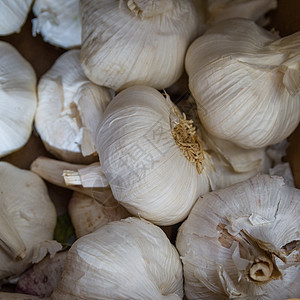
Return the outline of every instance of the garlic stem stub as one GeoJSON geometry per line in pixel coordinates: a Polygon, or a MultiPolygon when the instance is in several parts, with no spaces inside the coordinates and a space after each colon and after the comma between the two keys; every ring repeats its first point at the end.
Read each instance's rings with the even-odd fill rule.
{"type": "Polygon", "coordinates": [[[196,135],[191,121],[186,120],[167,96],[165,97],[154,88],[143,86],[135,86],[120,92],[111,102],[105,111],[103,120],[100,125],[96,140],[97,149],[101,164],[101,170],[110,186],[114,196],[128,211],[134,215],[140,216],[158,225],[172,225],[184,219],[199,196],[209,191],[210,187],[210,178],[213,167],[209,155],[205,152],[201,141],[196,135]]]}
{"type": "Polygon", "coordinates": [[[0,157],[2,157],[16,151],[25,145],[31,135],[33,120],[37,104],[36,87],[36,76],[32,67],[20,54],[13,46],[6,42],[0,41],[0,55],[1,59],[0,64],[0,157]]]}
{"type": "Polygon", "coordinates": [[[43,75],[38,85],[38,105],[35,120],[35,126],[47,150],[56,156],[64,160],[79,163],[90,163],[97,160],[97,156],[95,146],[95,136],[98,125],[101,120],[103,113],[113,94],[111,90],[96,85],[90,82],[83,73],[80,62],[80,50],[70,50],[60,56],[50,70],[43,75]]]}
{"type": "Polygon", "coordinates": [[[249,149],[260,148],[280,142],[290,135],[300,122],[300,83],[299,79],[300,71],[299,63],[300,59],[299,49],[300,43],[300,31],[286,37],[280,38],[257,25],[252,21],[245,19],[231,19],[216,24],[211,27],[189,47],[186,58],[186,69],[189,76],[189,85],[191,92],[197,103],[199,118],[208,132],[216,137],[230,141],[241,147],[249,149]]]}
{"type": "MultiPolygon", "coordinates": [[[[45,180],[53,184],[64,188],[68,188],[75,191],[82,193],[94,199],[107,208],[115,208],[120,204],[115,200],[110,188],[106,184],[107,188],[98,188],[95,186],[98,181],[99,183],[99,173],[96,173],[96,178],[91,178],[88,172],[87,176],[83,171],[83,178],[85,181],[88,177],[88,182],[91,187],[84,187],[80,185],[69,184],[69,185],[66,184],[63,175],[65,170],[68,170],[70,172],[79,173],[76,171],[83,169],[89,172],[91,167],[95,166],[95,163],[87,167],[86,165],[74,164],[68,163],[64,161],[60,161],[46,157],[39,157],[34,160],[30,167],[31,171],[35,173],[45,180]]],[[[97,171],[101,165],[98,164],[97,171]]],[[[104,181],[101,181],[102,186],[104,181]]]]}
{"type": "Polygon", "coordinates": [[[19,33],[23,24],[25,23],[28,14],[33,0],[0,0],[0,36],[9,35],[15,33],[19,33]]]}
{"type": "Polygon", "coordinates": [[[81,44],[81,19],[79,13],[79,0],[35,0],[33,7],[33,12],[36,17],[32,21],[33,25],[32,32],[35,37],[38,33],[42,34],[44,41],[48,42],[53,45],[67,49],[80,46],[81,44]]]}
{"type": "Polygon", "coordinates": [[[6,162],[0,162],[0,235],[0,259],[1,263],[0,270],[0,280],[13,275],[18,275],[31,265],[31,263],[39,261],[49,252],[52,256],[56,251],[61,249],[61,245],[54,241],[52,241],[54,229],[56,222],[56,213],[55,208],[48,195],[47,189],[45,184],[40,177],[30,171],[20,169],[6,162]]]}
{"type": "Polygon", "coordinates": [[[81,60],[83,69],[87,77],[93,82],[99,85],[108,87],[118,91],[134,85],[145,85],[160,89],[166,88],[171,85],[182,75],[184,68],[184,58],[188,45],[197,36],[199,23],[205,21],[199,19],[194,6],[192,0],[156,0],[152,1],[138,0],[119,0],[106,0],[102,1],[92,0],[81,0],[80,5],[80,11],[82,19],[82,37],[81,60]]]}
{"type": "Polygon", "coordinates": [[[250,179],[223,189],[209,193],[198,199],[189,216],[179,229],[176,241],[176,246],[181,256],[184,267],[185,292],[188,299],[222,299],[228,298],[282,299],[296,297],[300,292],[298,281],[300,274],[299,256],[300,246],[299,220],[300,206],[300,193],[299,189],[286,186],[282,178],[277,176],[257,175],[250,179]]]}
{"type": "Polygon", "coordinates": [[[138,300],[178,300],[183,298],[183,288],[182,267],[178,253],[165,234],[160,228],[142,219],[134,218],[129,218],[109,223],[92,233],[79,238],[72,246],[68,253],[63,272],[62,278],[52,296],[52,300],[61,299],[118,299],[123,300],[127,299],[138,300]]]}

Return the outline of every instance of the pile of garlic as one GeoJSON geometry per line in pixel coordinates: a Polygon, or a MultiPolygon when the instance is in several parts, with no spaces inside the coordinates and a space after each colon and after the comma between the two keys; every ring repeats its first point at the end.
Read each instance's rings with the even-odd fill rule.
{"type": "MultiPolygon", "coordinates": [[[[11,6],[12,16],[22,15],[4,34],[19,30],[31,5],[34,14],[32,35],[40,33],[45,41],[62,48],[78,48],[66,51],[40,79],[37,86],[34,71],[10,45],[0,41],[0,78],[0,110],[5,122],[0,131],[0,158],[23,147],[32,132],[32,122],[48,153],[58,158],[38,157],[31,163],[30,172],[0,161],[0,224],[0,254],[5,262],[0,269],[0,280],[18,281],[18,276],[49,253],[51,258],[62,246],[52,240],[56,214],[41,178],[55,185],[73,190],[66,209],[75,230],[75,243],[66,245],[66,261],[46,291],[50,299],[202,299],[245,298],[266,299],[296,297],[300,291],[296,283],[299,276],[299,190],[291,187],[280,177],[260,174],[284,174],[281,159],[274,144],[283,142],[299,124],[300,118],[300,37],[299,32],[283,38],[262,28],[266,21],[265,13],[277,6],[277,0],[68,0],[24,1],[21,15],[15,1],[0,3],[0,24],[3,19],[1,5],[11,6]],[[175,225],[183,221],[174,247],[159,226],[175,225]],[[16,178],[25,184],[21,194],[7,195],[6,188],[11,190],[16,178]],[[189,95],[190,108],[167,91],[177,90],[184,96],[189,95]],[[12,118],[10,103],[20,113],[16,120],[12,118]],[[35,188],[40,192],[43,205],[36,203],[35,188]],[[25,175],[27,180],[9,173],[6,169],[25,175]],[[11,88],[11,78],[18,78],[19,84],[11,88]],[[183,82],[187,81],[182,92],[175,81],[183,82]],[[16,122],[27,125],[12,131],[16,122]]],[[[43,268],[43,261],[28,272],[43,268]]],[[[24,297],[16,293],[15,298],[24,297]]]]}

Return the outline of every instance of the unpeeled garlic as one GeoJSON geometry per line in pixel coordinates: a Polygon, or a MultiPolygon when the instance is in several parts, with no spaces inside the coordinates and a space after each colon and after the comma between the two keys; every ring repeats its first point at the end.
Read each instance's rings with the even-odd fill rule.
{"type": "Polygon", "coordinates": [[[33,0],[0,0],[0,35],[8,35],[16,32],[18,33],[25,22],[33,0]]]}
{"type": "Polygon", "coordinates": [[[97,86],[89,81],[83,73],[80,63],[80,50],[70,50],[59,57],[50,70],[43,75],[38,85],[38,105],[35,118],[35,126],[47,150],[56,156],[64,160],[79,163],[87,163],[97,160],[95,145],[95,138],[96,130],[106,107],[112,97],[112,91],[103,87],[97,86]]]}
{"type": "Polygon", "coordinates": [[[185,119],[167,96],[166,98],[156,90],[150,87],[142,86],[134,86],[120,92],[110,103],[104,113],[104,118],[100,125],[96,140],[96,145],[102,167],[97,167],[99,172],[95,173],[95,177],[85,178],[92,170],[81,169],[78,173],[66,171],[64,175],[67,184],[76,184],[88,187],[103,187],[109,184],[115,199],[133,215],[140,216],[158,225],[172,225],[182,220],[186,217],[197,198],[210,190],[210,174],[213,170],[212,162],[209,156],[204,150],[202,142],[195,132],[192,122],[185,119]]]}
{"type": "Polygon", "coordinates": [[[225,189],[209,193],[198,199],[188,218],[179,228],[176,245],[181,255],[184,267],[185,292],[188,299],[221,299],[225,298],[266,299],[280,299],[296,297],[300,292],[298,281],[300,274],[299,256],[300,224],[300,190],[285,186],[282,177],[263,175],[258,175],[246,181],[231,186],[225,189]]]}
{"type": "Polygon", "coordinates": [[[82,43],[81,60],[84,72],[90,80],[102,86],[106,86],[116,90],[121,90],[127,87],[139,84],[151,86],[160,89],[168,87],[178,79],[183,72],[184,66],[184,58],[188,45],[197,35],[199,20],[194,6],[191,0],[158,0],[154,1],[138,0],[119,1],[115,0],[82,0],[79,5],[82,18],[82,43]]]}
{"type": "Polygon", "coordinates": [[[216,137],[231,141],[244,148],[260,148],[277,143],[289,136],[299,123],[300,117],[300,83],[299,79],[300,71],[300,56],[299,52],[300,40],[300,32],[296,33],[290,36],[279,39],[274,35],[249,20],[243,19],[232,19],[214,24],[205,34],[194,41],[188,50],[186,58],[186,67],[189,78],[189,86],[192,93],[197,102],[199,116],[207,131],[216,137]]]}
{"type": "MultiPolygon", "coordinates": [[[[129,217],[129,213],[116,201],[114,206],[106,206],[97,201],[93,198],[86,195],[78,192],[74,192],[71,198],[68,206],[68,210],[77,238],[81,238],[80,237],[90,233],[110,222],[115,221],[121,220],[123,218],[129,217]]],[[[109,197],[111,194],[110,189],[105,190],[109,193],[109,197]]]]}
{"type": "Polygon", "coordinates": [[[33,7],[33,13],[37,17],[32,20],[33,26],[32,32],[35,37],[38,32],[42,34],[44,41],[59,47],[68,48],[79,46],[81,45],[81,21],[79,13],[79,0],[35,0],[33,7]]]}
{"type": "Polygon", "coordinates": [[[62,278],[53,294],[51,299],[100,299],[165,300],[178,300],[183,298],[182,267],[178,253],[165,234],[160,228],[139,218],[128,218],[123,220],[109,223],[92,233],[79,238],[72,246],[67,255],[62,278]]]}
{"type": "Polygon", "coordinates": [[[6,42],[0,41],[0,118],[0,158],[15,151],[24,146],[31,134],[34,115],[35,113],[37,100],[36,97],[36,76],[34,71],[30,64],[25,60],[15,48],[6,42]]]}
{"type": "Polygon", "coordinates": [[[52,241],[54,228],[56,224],[56,213],[55,208],[48,195],[46,186],[42,179],[32,172],[27,170],[23,170],[5,162],[0,162],[0,228],[0,280],[9,276],[18,275],[31,265],[31,263],[38,262],[49,252],[52,257],[62,246],[55,241],[52,241]]]}

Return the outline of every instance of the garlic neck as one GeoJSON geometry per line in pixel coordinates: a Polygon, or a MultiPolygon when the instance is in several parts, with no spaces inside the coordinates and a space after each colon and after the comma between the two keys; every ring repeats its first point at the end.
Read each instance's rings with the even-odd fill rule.
{"type": "Polygon", "coordinates": [[[203,166],[205,158],[205,151],[200,139],[196,134],[196,129],[193,125],[193,120],[187,120],[184,113],[182,118],[174,105],[175,114],[179,122],[173,127],[172,132],[173,137],[177,145],[183,153],[188,160],[194,164],[199,174],[201,174],[203,170],[203,166]]]}
{"type": "Polygon", "coordinates": [[[11,220],[10,221],[9,216],[2,204],[2,208],[0,210],[0,248],[1,248],[14,260],[22,260],[26,255],[26,249],[25,245],[18,232],[11,220]]]}
{"type": "Polygon", "coordinates": [[[153,17],[161,14],[173,8],[174,4],[172,0],[128,0],[127,2],[127,6],[131,12],[138,16],[142,18],[153,17]]]}

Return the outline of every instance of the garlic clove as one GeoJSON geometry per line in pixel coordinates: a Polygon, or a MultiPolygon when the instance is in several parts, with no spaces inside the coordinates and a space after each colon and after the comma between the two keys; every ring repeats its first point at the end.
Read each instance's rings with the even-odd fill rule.
{"type": "Polygon", "coordinates": [[[178,232],[176,243],[177,248],[181,254],[184,267],[185,291],[188,299],[218,299],[226,297],[236,297],[274,299],[283,299],[298,296],[300,291],[297,282],[300,274],[299,257],[299,208],[300,190],[283,185],[284,181],[281,177],[265,175],[258,175],[252,178],[224,189],[209,193],[198,199],[188,218],[181,226],[178,232]]]}
{"type": "Polygon", "coordinates": [[[299,57],[298,53],[300,33],[296,33],[289,37],[279,39],[274,35],[260,27],[250,20],[242,19],[231,19],[216,24],[207,30],[205,34],[194,41],[188,50],[186,58],[186,67],[189,78],[189,86],[192,93],[197,102],[199,118],[208,132],[216,137],[230,141],[241,147],[249,149],[260,148],[277,143],[289,136],[300,122],[300,108],[299,93],[295,94],[300,85],[294,80],[289,84],[285,83],[285,75],[289,78],[296,78],[296,74],[299,70],[299,57]]]}
{"type": "Polygon", "coordinates": [[[56,213],[55,208],[48,195],[47,189],[45,184],[40,177],[30,171],[20,169],[6,162],[0,162],[0,222],[3,226],[1,228],[0,259],[1,263],[0,270],[0,280],[9,276],[20,274],[34,262],[43,257],[49,252],[52,256],[56,252],[61,249],[61,245],[54,241],[52,241],[54,228],[56,223],[56,213]],[[12,251],[10,254],[7,253],[8,249],[12,251]],[[7,248],[4,243],[9,246],[7,248]]]}
{"type": "Polygon", "coordinates": [[[33,26],[33,37],[40,33],[43,37],[44,41],[48,42],[53,45],[64,48],[69,48],[76,47],[81,45],[81,21],[79,13],[79,0],[66,0],[62,1],[42,0],[35,0],[33,7],[33,12],[36,17],[32,20],[33,26]]]}
{"type": "Polygon", "coordinates": [[[52,299],[115,299],[152,300],[183,299],[182,267],[179,256],[175,248],[170,242],[163,231],[158,227],[142,219],[134,218],[128,218],[120,221],[110,222],[92,233],[79,238],[72,246],[68,253],[61,281],[52,295],[52,299]]]}
{"type": "Polygon", "coordinates": [[[24,24],[30,9],[33,0],[2,0],[0,3],[0,35],[8,35],[16,32],[20,32],[22,25],[24,24]]]}
{"type": "Polygon", "coordinates": [[[36,94],[36,76],[34,71],[30,64],[25,60],[15,48],[6,42],[0,41],[0,55],[1,59],[0,66],[0,146],[0,158],[15,151],[24,146],[31,134],[32,130],[32,125],[37,103],[36,94]]]}
{"type": "MultiPolygon", "coordinates": [[[[76,233],[76,237],[79,238],[94,231],[109,222],[116,221],[120,220],[124,218],[129,217],[129,213],[116,201],[114,207],[108,207],[103,205],[97,201],[93,198],[86,195],[78,192],[74,192],[71,198],[69,203],[68,210],[70,216],[76,233]]],[[[111,193],[109,189],[107,189],[108,197],[110,197],[111,193]]]]}
{"type": "Polygon", "coordinates": [[[93,82],[99,85],[109,87],[115,90],[119,91],[130,86],[141,84],[150,86],[160,89],[168,87],[180,77],[184,69],[184,58],[188,45],[197,35],[199,21],[193,4],[191,0],[182,1],[178,0],[138,1],[127,1],[107,0],[103,1],[85,0],[80,2],[80,10],[82,18],[82,37],[81,60],[83,69],[87,77],[93,82]]]}
{"type": "Polygon", "coordinates": [[[35,120],[35,126],[40,136],[48,151],[61,159],[78,163],[89,163],[97,160],[96,150],[94,145],[95,133],[104,111],[112,96],[112,91],[95,85],[86,78],[81,68],[80,61],[80,50],[71,50],[61,55],[49,71],[43,75],[38,85],[38,105],[35,120]]]}

